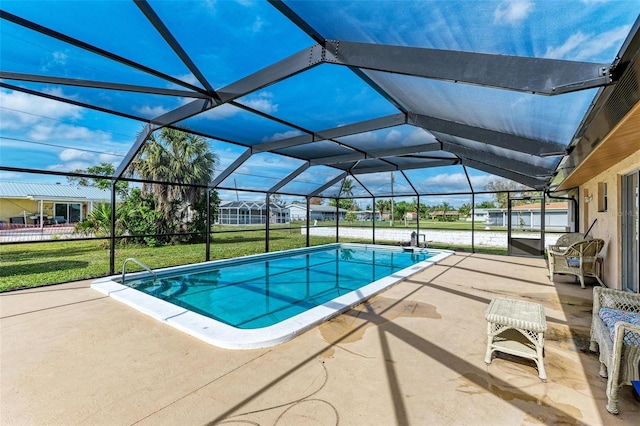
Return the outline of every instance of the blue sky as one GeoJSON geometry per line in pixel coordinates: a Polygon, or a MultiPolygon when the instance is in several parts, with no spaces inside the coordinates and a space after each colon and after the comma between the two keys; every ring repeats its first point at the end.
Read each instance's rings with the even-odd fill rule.
{"type": "MultiPolygon", "coordinates": [[[[611,63],[640,11],[637,0],[565,0],[543,1],[505,1],[359,2],[286,2],[327,38],[366,42],[583,61],[611,63]]],[[[216,90],[314,44],[312,40],[265,1],[153,1],[149,2],[216,90]]],[[[69,171],[105,162],[119,164],[145,123],[0,87],[0,166],[69,171]]],[[[190,84],[199,84],[131,1],[20,1],[2,0],[2,9],[135,61],[190,84]]],[[[238,99],[249,106],[316,131],[396,113],[396,109],[345,67],[323,65],[238,99]]],[[[172,83],[3,21],[0,27],[2,70],[167,88],[179,88],[172,83]]],[[[536,121],[502,119],[500,130],[550,137],[552,132],[567,144],[596,91],[560,97],[535,99],[535,105],[523,105],[518,96],[493,89],[478,88],[487,91],[495,104],[506,111],[521,108],[520,117],[559,107],[566,119],[557,131],[546,115],[547,127],[536,121]]],[[[191,101],[183,98],[11,81],[9,83],[55,95],[117,108],[127,113],[148,120],[191,101]]],[[[301,133],[296,129],[253,116],[231,106],[222,106],[182,124],[213,131],[220,136],[252,145],[301,133]]],[[[253,157],[223,184],[231,186],[234,180],[250,188],[268,187],[301,165],[301,161],[267,154],[253,157]]],[[[467,178],[459,167],[406,172],[424,188],[434,188],[435,192],[468,191],[467,178]]],[[[418,90],[416,99],[441,97],[429,108],[446,115],[447,100],[456,95],[461,85],[439,82],[424,87],[400,78],[391,82],[403,90],[418,90]]],[[[225,170],[246,148],[211,139],[211,148],[219,157],[218,170],[225,170]]],[[[34,182],[65,181],[60,177],[0,171],[0,180],[34,182]]],[[[364,135],[372,144],[394,139],[400,145],[411,133],[397,128],[364,135]]],[[[300,187],[316,182],[321,185],[337,173],[326,168],[317,168],[293,182],[300,187]]],[[[491,176],[469,169],[475,189],[481,189],[491,176]]],[[[389,173],[363,178],[372,187],[388,185],[389,173]]],[[[479,100],[473,116],[464,118],[482,125],[488,118],[479,100]]]]}

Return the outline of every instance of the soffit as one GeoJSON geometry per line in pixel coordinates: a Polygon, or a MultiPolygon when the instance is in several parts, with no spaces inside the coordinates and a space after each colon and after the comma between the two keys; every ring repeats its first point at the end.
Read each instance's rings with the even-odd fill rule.
{"type": "Polygon", "coordinates": [[[562,183],[557,190],[568,190],[572,188],[578,187],[604,171],[614,166],[639,150],[640,150],[640,100],[632,109],[618,124],[609,134],[567,178],[562,183]]]}

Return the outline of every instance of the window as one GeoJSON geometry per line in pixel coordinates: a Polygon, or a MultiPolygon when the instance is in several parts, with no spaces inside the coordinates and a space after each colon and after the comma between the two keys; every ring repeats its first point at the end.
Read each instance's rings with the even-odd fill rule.
{"type": "Polygon", "coordinates": [[[81,221],[81,203],[56,203],[54,207],[54,219],[57,224],[66,223],[73,223],[81,221]]]}
{"type": "Polygon", "coordinates": [[[601,212],[606,212],[607,210],[607,183],[605,182],[599,182],[598,185],[598,211],[601,212]]]}

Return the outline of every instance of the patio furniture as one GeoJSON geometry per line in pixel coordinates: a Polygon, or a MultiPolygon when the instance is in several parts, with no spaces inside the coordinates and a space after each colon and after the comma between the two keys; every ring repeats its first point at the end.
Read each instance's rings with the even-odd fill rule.
{"type": "Polygon", "coordinates": [[[493,351],[497,351],[534,360],[537,365],[540,379],[546,382],[547,378],[543,362],[544,334],[547,329],[544,308],[540,304],[523,301],[500,298],[495,298],[490,303],[485,313],[485,317],[488,322],[487,329],[488,339],[485,363],[491,364],[493,351]]]}
{"type": "Polygon", "coordinates": [[[563,234],[559,237],[555,244],[548,246],[548,251],[563,251],[571,245],[576,242],[584,240],[589,240],[593,238],[591,236],[583,233],[574,232],[570,233],[563,234]]]}
{"type": "Polygon", "coordinates": [[[600,376],[608,378],[606,390],[608,401],[606,408],[609,413],[618,414],[619,388],[623,385],[631,385],[632,381],[640,380],[639,373],[640,351],[640,294],[594,286],[593,293],[593,303],[590,351],[599,352],[600,368],[600,376]]]}
{"type": "Polygon", "coordinates": [[[603,261],[597,256],[604,246],[604,240],[600,239],[589,239],[575,242],[568,247],[563,251],[550,250],[548,253],[549,271],[549,278],[552,282],[555,273],[570,274],[577,276],[579,278],[582,288],[585,289],[584,277],[592,277],[596,278],[600,285],[605,286],[599,275],[602,271],[603,267],[603,261]]]}

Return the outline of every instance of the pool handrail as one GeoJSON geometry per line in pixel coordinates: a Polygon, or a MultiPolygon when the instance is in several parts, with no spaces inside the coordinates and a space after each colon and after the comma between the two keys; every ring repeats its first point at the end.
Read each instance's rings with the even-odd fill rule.
{"type": "Polygon", "coordinates": [[[157,279],[157,275],[148,267],[140,261],[135,258],[131,257],[132,258],[128,258],[123,262],[122,273],[121,284],[126,285],[125,280],[126,270],[126,266],[127,262],[132,261],[137,264],[151,274],[154,278],[155,279],[157,279]]]}

